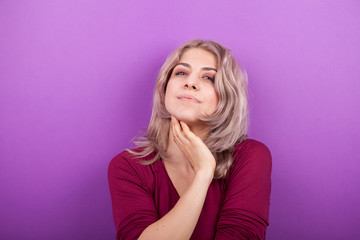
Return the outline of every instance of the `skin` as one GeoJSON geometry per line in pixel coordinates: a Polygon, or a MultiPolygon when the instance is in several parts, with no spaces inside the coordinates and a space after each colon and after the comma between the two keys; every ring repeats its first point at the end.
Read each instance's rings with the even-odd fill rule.
{"type": "Polygon", "coordinates": [[[176,204],[167,214],[144,230],[139,239],[189,239],[193,232],[201,212],[209,186],[213,178],[216,165],[214,157],[203,141],[206,136],[206,125],[197,118],[202,114],[211,114],[215,111],[218,101],[214,85],[210,78],[215,78],[216,71],[208,69],[212,68],[216,70],[216,59],[213,54],[202,49],[195,48],[187,51],[183,54],[179,62],[186,64],[175,67],[172,75],[169,80],[166,92],[165,101],[165,106],[171,115],[168,152],[171,158],[163,159],[165,167],[180,197],[179,201],[176,204]],[[197,101],[186,99],[179,99],[180,94],[187,94],[196,97],[197,101]]]}
{"type": "Polygon", "coordinates": [[[173,71],[168,82],[165,97],[165,106],[170,114],[180,121],[185,122],[196,135],[202,136],[201,131],[206,128],[205,124],[199,120],[199,116],[204,115],[211,115],[216,110],[218,99],[213,82],[216,74],[217,64],[215,56],[211,53],[205,50],[199,48],[196,48],[185,51],[173,71]],[[186,99],[181,99],[180,96],[185,94],[194,97],[198,102],[189,101],[186,99]]]}

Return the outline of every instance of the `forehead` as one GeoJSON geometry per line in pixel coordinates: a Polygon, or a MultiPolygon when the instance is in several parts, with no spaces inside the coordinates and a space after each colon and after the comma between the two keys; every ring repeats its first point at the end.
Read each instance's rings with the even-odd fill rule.
{"type": "Polygon", "coordinates": [[[191,65],[205,67],[203,66],[217,68],[217,63],[216,58],[214,54],[208,51],[201,48],[192,48],[190,49],[185,51],[180,58],[180,62],[184,62],[189,64],[191,65]]]}

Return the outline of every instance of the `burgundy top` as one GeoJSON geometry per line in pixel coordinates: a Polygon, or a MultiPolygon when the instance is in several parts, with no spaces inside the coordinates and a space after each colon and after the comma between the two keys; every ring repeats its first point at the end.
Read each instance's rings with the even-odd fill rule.
{"type": "MultiPolygon", "coordinates": [[[[234,161],[224,180],[213,180],[209,187],[202,211],[193,233],[190,239],[215,239],[219,240],[244,239],[265,239],[265,232],[268,225],[271,184],[271,173],[272,163],[270,150],[262,143],[253,139],[248,139],[235,146],[233,155],[234,161]]],[[[179,196],[168,175],[161,159],[150,165],[141,165],[133,155],[124,151],[113,158],[109,165],[108,172],[109,185],[112,202],[114,220],[117,233],[117,239],[137,239],[145,228],[159,219],[169,212],[179,200],[179,196]]],[[[147,160],[154,157],[155,152],[143,159],[147,160]]]]}

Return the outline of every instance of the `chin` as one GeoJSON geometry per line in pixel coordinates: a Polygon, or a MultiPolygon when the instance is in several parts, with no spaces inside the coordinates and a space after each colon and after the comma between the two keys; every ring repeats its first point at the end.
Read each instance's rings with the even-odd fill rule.
{"type": "Polygon", "coordinates": [[[184,112],[171,112],[169,113],[177,119],[177,120],[185,122],[187,124],[193,124],[198,122],[199,120],[197,116],[192,113],[184,112]]]}

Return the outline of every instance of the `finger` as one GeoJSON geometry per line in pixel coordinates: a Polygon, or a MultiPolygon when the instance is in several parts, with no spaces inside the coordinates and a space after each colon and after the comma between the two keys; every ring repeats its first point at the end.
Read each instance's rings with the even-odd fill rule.
{"type": "Polygon", "coordinates": [[[188,138],[190,140],[195,138],[196,136],[190,129],[186,123],[182,121],[180,121],[180,124],[183,130],[183,132],[186,138],[188,138]]]}
{"type": "Polygon", "coordinates": [[[178,135],[178,130],[176,124],[176,118],[172,116],[171,117],[171,127],[172,131],[173,139],[177,141],[175,142],[178,143],[179,141],[178,137],[179,133],[178,135]]]}
{"type": "Polygon", "coordinates": [[[174,134],[174,132],[175,128],[174,130],[175,126],[174,119],[171,115],[170,124],[171,130],[174,134]]]}
{"type": "Polygon", "coordinates": [[[186,144],[190,143],[189,142],[186,138],[181,128],[179,121],[174,117],[172,117],[173,125],[173,131],[174,137],[176,137],[178,139],[179,143],[186,144]]]}
{"type": "Polygon", "coordinates": [[[180,131],[180,127],[178,125],[177,120],[176,118],[172,116],[171,119],[173,134],[175,137],[178,137],[180,131]]]}
{"type": "Polygon", "coordinates": [[[178,120],[175,117],[174,121],[174,125],[176,137],[184,144],[188,144],[189,142],[187,138],[186,138],[182,129],[178,120]]]}
{"type": "Polygon", "coordinates": [[[172,115],[171,117],[171,129],[173,137],[173,139],[178,145],[178,134],[176,130],[176,126],[175,119],[172,115]]]}

